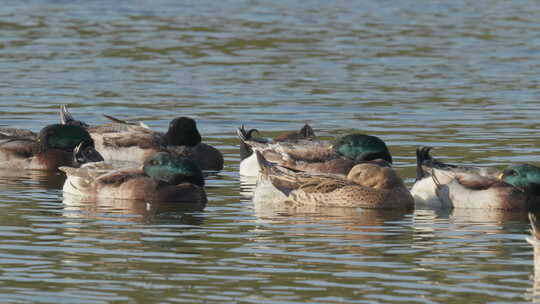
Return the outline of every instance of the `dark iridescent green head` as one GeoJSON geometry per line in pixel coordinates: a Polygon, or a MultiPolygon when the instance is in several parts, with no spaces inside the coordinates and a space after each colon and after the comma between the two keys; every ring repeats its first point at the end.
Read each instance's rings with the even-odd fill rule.
{"type": "Polygon", "coordinates": [[[201,137],[199,133],[197,128],[196,123],[193,119],[186,117],[180,117],[171,121],[166,136],[169,145],[177,145],[194,146],[201,142],[201,137]]]}
{"type": "Polygon", "coordinates": [[[334,145],[334,150],[340,155],[356,161],[368,161],[376,159],[382,159],[392,164],[392,158],[386,144],[380,139],[378,137],[361,134],[351,134],[340,138],[334,145]]]}
{"type": "Polygon", "coordinates": [[[94,143],[88,132],[83,128],[79,126],[71,125],[54,124],[45,127],[40,132],[38,136],[38,141],[40,145],[40,149],[43,151],[53,148],[71,152],[82,142],[82,147],[93,147],[94,143]]]}
{"type": "Polygon", "coordinates": [[[144,172],[149,176],[155,179],[171,185],[176,185],[185,182],[187,182],[201,186],[204,186],[204,180],[201,169],[192,161],[186,158],[180,157],[176,157],[166,152],[159,152],[146,160],[143,167],[144,172]]]}
{"type": "Polygon", "coordinates": [[[504,181],[518,188],[529,191],[540,193],[540,168],[532,165],[526,164],[520,164],[518,165],[514,165],[507,167],[499,177],[504,181]]]}

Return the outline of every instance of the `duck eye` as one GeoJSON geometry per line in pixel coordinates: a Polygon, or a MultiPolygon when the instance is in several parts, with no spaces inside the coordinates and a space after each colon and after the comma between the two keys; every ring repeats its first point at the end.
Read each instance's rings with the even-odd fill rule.
{"type": "Polygon", "coordinates": [[[151,160],[150,165],[156,166],[160,164],[161,163],[157,160],[151,160]]]}

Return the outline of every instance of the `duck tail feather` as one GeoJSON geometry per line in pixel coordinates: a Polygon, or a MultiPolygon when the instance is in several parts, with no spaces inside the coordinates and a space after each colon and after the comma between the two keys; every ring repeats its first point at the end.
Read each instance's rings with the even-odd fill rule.
{"type": "Polygon", "coordinates": [[[243,160],[249,157],[253,154],[253,149],[245,142],[251,140],[253,131],[254,132],[255,131],[259,132],[255,129],[252,129],[248,131],[245,130],[244,125],[241,125],[241,127],[237,128],[237,134],[240,140],[240,154],[241,160],[243,160]]]}
{"type": "Polygon", "coordinates": [[[306,123],[300,130],[299,133],[301,136],[307,139],[308,138],[313,138],[315,137],[315,133],[313,129],[310,125],[306,123]]]}
{"type": "Polygon", "coordinates": [[[68,124],[73,121],[76,121],[68,110],[66,105],[61,105],[60,108],[60,120],[62,124],[68,124]]]}
{"type": "Polygon", "coordinates": [[[529,219],[531,223],[531,228],[530,230],[531,234],[535,240],[540,241],[540,225],[534,213],[530,212],[528,214],[529,219]]]}
{"type": "Polygon", "coordinates": [[[268,174],[272,171],[274,164],[265,159],[261,152],[256,150],[255,152],[260,169],[262,174],[268,174]]]}
{"type": "Polygon", "coordinates": [[[139,126],[149,130],[151,129],[148,125],[143,122],[139,122],[139,126]]]}
{"type": "Polygon", "coordinates": [[[86,129],[90,126],[89,125],[81,121],[77,120],[75,120],[71,113],[68,110],[66,105],[61,105],[60,108],[60,118],[61,124],[70,125],[74,125],[79,126],[86,129]]]}
{"type": "Polygon", "coordinates": [[[131,124],[127,122],[127,121],[116,118],[112,116],[106,114],[102,114],[104,117],[116,123],[125,124],[131,124]]]}
{"type": "Polygon", "coordinates": [[[416,152],[417,165],[416,168],[416,181],[418,181],[429,175],[430,174],[423,169],[423,165],[429,165],[427,164],[433,160],[433,159],[429,153],[429,151],[434,148],[433,147],[425,146],[424,146],[417,147],[416,152]]]}

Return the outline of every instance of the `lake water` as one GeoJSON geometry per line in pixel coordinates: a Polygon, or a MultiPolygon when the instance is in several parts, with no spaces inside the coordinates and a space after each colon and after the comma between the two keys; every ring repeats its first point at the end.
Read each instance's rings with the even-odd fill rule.
{"type": "Polygon", "coordinates": [[[527,214],[478,210],[417,210],[405,213],[343,209],[299,210],[269,210],[252,205],[248,185],[240,184],[238,172],[239,152],[235,128],[244,124],[269,136],[310,123],[321,137],[330,138],[353,130],[379,136],[389,144],[397,169],[409,185],[413,184],[416,145],[437,146],[433,154],[450,162],[501,166],[510,163],[540,163],[539,129],[540,125],[540,8],[536,1],[273,1],[122,1],[6,0],[0,9],[0,126],[18,126],[36,131],[45,125],[58,121],[59,104],[69,104],[73,115],[88,122],[104,123],[101,113],[143,121],[163,131],[174,116],[190,116],[196,119],[204,139],[225,153],[226,169],[207,178],[208,205],[203,212],[192,212],[173,207],[137,203],[77,204],[62,196],[62,175],[33,172],[0,172],[0,302],[5,303],[387,303],[524,303],[534,300],[532,247],[524,241],[529,229],[527,214]]]}

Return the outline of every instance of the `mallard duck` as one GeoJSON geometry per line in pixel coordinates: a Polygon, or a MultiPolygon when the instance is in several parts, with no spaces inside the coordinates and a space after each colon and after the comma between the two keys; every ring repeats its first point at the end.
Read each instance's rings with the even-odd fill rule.
{"type": "Polygon", "coordinates": [[[204,189],[204,180],[200,168],[192,161],[186,158],[176,156],[166,152],[159,152],[146,159],[142,168],[133,168],[113,169],[111,165],[103,162],[86,164],[80,168],[60,167],[67,175],[67,179],[64,184],[63,192],[82,197],[88,200],[111,199],[120,199],[195,203],[206,204],[206,195],[204,189]]]}
{"type": "Polygon", "coordinates": [[[430,147],[419,147],[417,151],[417,179],[411,190],[417,204],[440,208],[473,208],[515,210],[528,210],[534,208],[540,200],[540,168],[527,164],[520,164],[509,166],[502,171],[492,168],[486,168],[470,166],[459,166],[446,164],[434,159],[429,155],[430,147]]]}
{"type": "Polygon", "coordinates": [[[533,289],[536,296],[538,297],[537,293],[540,291],[540,232],[540,226],[535,215],[529,212],[529,216],[531,228],[530,230],[531,236],[526,238],[526,240],[529,244],[533,246],[534,254],[533,252],[534,258],[534,287],[533,289]]]}
{"type": "MultiPolygon", "coordinates": [[[[247,131],[242,127],[237,130],[241,145],[241,150],[254,151],[259,151],[269,161],[294,170],[316,173],[324,173],[347,174],[353,166],[361,162],[377,159],[382,159],[392,164],[392,158],[386,144],[379,137],[361,134],[350,134],[342,137],[333,142],[315,140],[311,137],[303,138],[302,137],[280,141],[275,141],[267,142],[252,138],[253,130],[247,131]]],[[[243,159],[240,166],[240,173],[243,175],[257,175],[260,169],[258,162],[243,155],[243,159]]]]}
{"type": "Polygon", "coordinates": [[[19,169],[50,170],[57,170],[59,166],[78,166],[84,163],[99,161],[103,160],[102,156],[94,149],[94,142],[86,130],[81,127],[57,124],[44,127],[38,135],[28,130],[4,128],[0,130],[0,168],[19,169]]]}
{"type": "Polygon", "coordinates": [[[268,145],[272,143],[283,143],[285,142],[301,144],[303,142],[315,140],[315,132],[309,124],[305,124],[299,131],[286,132],[278,135],[272,139],[259,137],[254,137],[253,133],[259,133],[258,129],[251,129],[247,131],[245,130],[244,125],[237,129],[237,133],[240,139],[240,155],[241,159],[240,164],[240,175],[247,176],[257,176],[259,173],[259,166],[257,160],[250,143],[254,144],[258,146],[268,145]]]}
{"type": "Polygon", "coordinates": [[[194,120],[188,117],[180,117],[172,120],[166,133],[157,132],[150,129],[145,124],[133,124],[107,115],[103,115],[112,120],[112,123],[96,126],[89,126],[85,123],[74,119],[65,106],[61,106],[61,120],[64,124],[85,126],[96,143],[96,148],[107,161],[125,161],[141,163],[147,158],[159,151],[165,151],[173,154],[191,159],[203,170],[222,170],[224,161],[220,151],[209,145],[201,142],[201,136],[194,120]]]}
{"type": "Polygon", "coordinates": [[[272,200],[295,206],[304,206],[309,205],[331,207],[358,207],[370,209],[410,209],[414,207],[414,200],[402,180],[386,161],[380,160],[363,162],[354,166],[347,175],[323,173],[318,174],[296,171],[268,162],[259,151],[255,151],[261,168],[261,174],[258,185],[254,192],[254,200],[256,204],[263,203],[267,200],[272,200]],[[274,193],[269,193],[265,191],[274,191],[274,193]]]}

